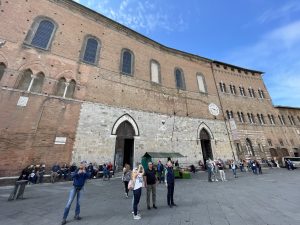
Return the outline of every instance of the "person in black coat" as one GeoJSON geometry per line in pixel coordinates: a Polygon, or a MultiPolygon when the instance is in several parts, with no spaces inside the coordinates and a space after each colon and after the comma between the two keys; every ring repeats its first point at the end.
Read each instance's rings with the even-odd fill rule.
{"type": "Polygon", "coordinates": [[[174,207],[172,206],[177,206],[174,202],[174,196],[175,178],[173,168],[172,162],[170,161],[168,161],[166,169],[165,182],[168,189],[167,198],[167,202],[170,208],[174,207]]]}

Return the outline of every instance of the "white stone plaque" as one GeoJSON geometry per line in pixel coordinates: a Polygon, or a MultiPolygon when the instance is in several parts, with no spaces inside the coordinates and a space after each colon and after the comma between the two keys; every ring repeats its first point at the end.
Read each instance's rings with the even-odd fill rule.
{"type": "Polygon", "coordinates": [[[18,101],[17,106],[25,107],[27,105],[28,101],[29,98],[24,96],[20,96],[19,100],[18,101]]]}
{"type": "Polygon", "coordinates": [[[66,143],[66,139],[68,138],[64,137],[56,137],[55,140],[55,144],[65,144],[66,143]]]}

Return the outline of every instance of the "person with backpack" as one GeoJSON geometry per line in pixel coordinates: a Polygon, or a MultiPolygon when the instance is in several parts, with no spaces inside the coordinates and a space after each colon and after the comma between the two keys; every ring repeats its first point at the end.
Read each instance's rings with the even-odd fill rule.
{"type": "Polygon", "coordinates": [[[163,174],[164,170],[164,167],[160,160],[158,162],[157,169],[158,175],[159,183],[164,180],[163,174]]]}

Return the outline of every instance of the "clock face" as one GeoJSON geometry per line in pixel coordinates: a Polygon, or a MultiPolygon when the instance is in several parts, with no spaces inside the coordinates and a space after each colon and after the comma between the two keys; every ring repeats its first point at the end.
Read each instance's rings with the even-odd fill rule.
{"type": "Polygon", "coordinates": [[[219,109],[217,105],[213,103],[211,103],[210,105],[209,103],[208,109],[209,107],[209,111],[212,115],[217,116],[219,115],[219,109]]]}

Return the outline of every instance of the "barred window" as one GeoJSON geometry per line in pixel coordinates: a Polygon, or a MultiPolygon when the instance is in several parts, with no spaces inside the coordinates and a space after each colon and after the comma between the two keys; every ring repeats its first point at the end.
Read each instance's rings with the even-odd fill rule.
{"type": "Polygon", "coordinates": [[[178,68],[177,69],[176,67],[175,72],[176,88],[178,89],[185,90],[185,84],[184,75],[182,70],[178,68]]]}
{"type": "Polygon", "coordinates": [[[84,42],[84,49],[82,59],[82,61],[88,63],[93,64],[97,64],[99,52],[100,46],[99,42],[96,38],[92,37],[87,37],[84,42]]]}
{"type": "Polygon", "coordinates": [[[133,75],[133,66],[134,62],[133,64],[134,58],[133,54],[130,50],[124,49],[122,50],[121,63],[121,72],[127,75],[133,75]]]}
{"type": "Polygon", "coordinates": [[[44,17],[37,17],[32,25],[30,30],[29,30],[24,42],[24,43],[41,49],[48,50],[50,46],[56,30],[57,29],[57,25],[56,24],[52,19],[44,17]]]}

